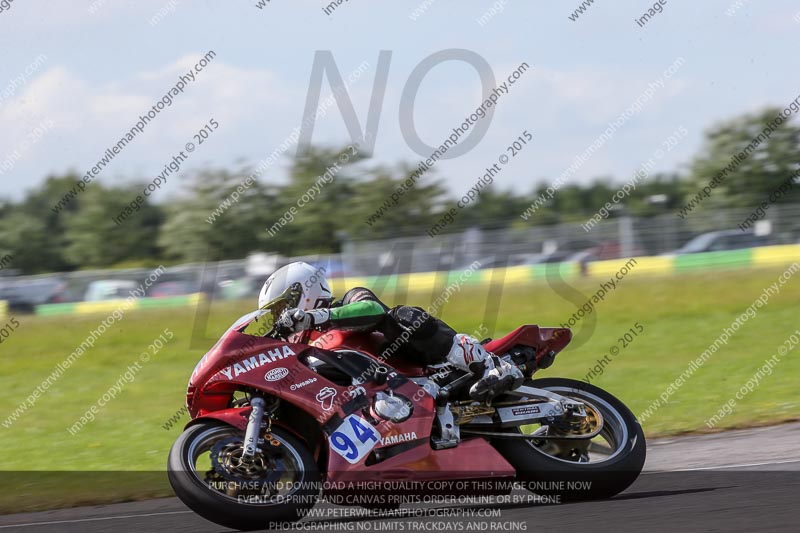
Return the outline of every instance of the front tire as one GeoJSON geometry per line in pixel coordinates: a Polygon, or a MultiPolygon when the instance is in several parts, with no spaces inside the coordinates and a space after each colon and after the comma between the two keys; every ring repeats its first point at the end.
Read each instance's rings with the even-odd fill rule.
{"type": "Polygon", "coordinates": [[[569,446],[578,445],[581,441],[555,441],[543,439],[539,441],[496,439],[492,441],[493,445],[517,471],[518,478],[522,480],[528,490],[537,494],[558,496],[560,501],[570,501],[609,498],[627,489],[641,473],[646,458],[646,443],[642,428],[631,411],[618,399],[604,390],[585,382],[563,378],[545,378],[525,382],[528,386],[544,389],[585,402],[600,412],[604,420],[605,439],[613,446],[598,446],[606,452],[595,463],[589,459],[592,443],[584,450],[568,450],[569,446]]]}
{"type": "Polygon", "coordinates": [[[209,421],[190,426],[178,438],[171,448],[168,461],[168,476],[175,493],[188,507],[206,519],[226,527],[242,530],[267,529],[279,527],[278,523],[296,522],[314,505],[319,492],[320,475],[313,457],[304,444],[287,431],[277,427],[272,427],[271,434],[280,445],[273,447],[268,444],[264,446],[270,453],[263,456],[266,463],[286,466],[286,472],[271,471],[273,486],[297,487],[284,497],[252,498],[252,487],[262,487],[257,473],[248,480],[243,476],[240,481],[233,480],[229,471],[222,474],[219,460],[209,468],[211,449],[224,443],[226,454],[230,450],[236,451],[237,437],[243,439],[243,431],[218,422],[209,421]]]}

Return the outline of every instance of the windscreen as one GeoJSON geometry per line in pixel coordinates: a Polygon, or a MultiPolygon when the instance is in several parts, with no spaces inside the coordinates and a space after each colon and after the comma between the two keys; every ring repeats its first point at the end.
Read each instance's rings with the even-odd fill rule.
{"type": "MultiPolygon", "coordinates": [[[[245,316],[251,320],[252,320],[242,332],[250,335],[263,336],[272,331],[274,325],[277,320],[285,310],[297,307],[302,293],[299,283],[295,283],[288,287],[283,293],[266,304],[259,310],[245,316]]],[[[245,317],[237,322],[242,324],[245,317]]]]}

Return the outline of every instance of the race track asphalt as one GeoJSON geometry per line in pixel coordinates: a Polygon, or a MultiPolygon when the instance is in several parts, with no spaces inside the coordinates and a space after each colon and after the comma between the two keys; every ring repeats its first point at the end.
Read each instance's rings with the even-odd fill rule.
{"type": "MultiPolygon", "coordinates": [[[[475,505],[455,503],[436,508],[412,509],[404,507],[393,513],[372,512],[357,507],[317,506],[326,518],[302,521],[290,530],[303,531],[658,531],[712,531],[733,532],[798,531],[798,506],[800,497],[800,423],[774,427],[659,440],[650,442],[646,470],[627,491],[609,500],[577,503],[547,504],[531,502],[534,497],[523,491],[515,491],[508,502],[475,505]]],[[[0,533],[15,531],[29,533],[80,532],[140,532],[169,531],[198,533],[228,531],[199,517],[174,498],[158,500],[0,516],[0,533]]]]}

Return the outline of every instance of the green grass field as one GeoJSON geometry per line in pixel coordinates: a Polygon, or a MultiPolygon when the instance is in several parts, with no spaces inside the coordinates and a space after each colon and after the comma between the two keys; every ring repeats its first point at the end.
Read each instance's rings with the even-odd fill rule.
{"type": "MultiPolygon", "coordinates": [[[[165,481],[144,485],[131,475],[66,490],[63,477],[35,484],[29,474],[8,474],[12,471],[164,471],[168,450],[187,419],[166,430],[161,426],[183,406],[186,383],[195,364],[214,340],[194,349],[189,349],[196,309],[190,308],[131,311],[99,339],[30,409],[8,427],[0,424],[3,452],[0,464],[6,475],[0,510],[45,508],[80,502],[115,501],[171,493],[165,481]],[[119,378],[167,327],[175,335],[97,415],[95,420],[73,435],[68,430],[119,378]]],[[[784,270],[770,269],[700,273],[664,278],[630,275],[595,308],[596,325],[591,335],[581,329],[585,319],[575,327],[577,348],[563,351],[542,375],[583,379],[613,345],[621,350],[591,382],[619,396],[639,416],[689,366],[784,270]],[[638,322],[645,329],[624,349],[618,340],[638,322]]],[[[721,408],[799,326],[800,276],[796,275],[752,318],[642,424],[649,437],[706,430],[705,422],[721,408]]],[[[0,423],[5,420],[106,315],[59,317],[16,316],[21,325],[0,346],[0,423]]],[[[716,429],[775,423],[798,418],[797,377],[800,373],[799,349],[788,353],[761,384],[739,402],[731,414],[721,420],[716,429]]],[[[525,322],[555,326],[571,317],[578,305],[557,295],[545,282],[504,287],[492,336],[498,336],[525,322]]],[[[454,295],[441,314],[457,331],[472,332],[484,321],[488,287],[471,286],[454,295]]],[[[250,310],[250,302],[226,302],[213,305],[205,335],[216,338],[236,317],[250,310]]],[[[598,290],[600,278],[570,281],[586,298],[598,290]]],[[[434,295],[410,293],[406,301],[425,306],[434,295]]],[[[396,303],[390,293],[384,296],[388,303],[396,303]]]]}

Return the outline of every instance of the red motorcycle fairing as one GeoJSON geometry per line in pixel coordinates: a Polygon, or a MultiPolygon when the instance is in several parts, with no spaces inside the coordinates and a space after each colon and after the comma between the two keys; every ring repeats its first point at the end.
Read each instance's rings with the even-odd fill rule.
{"type": "MultiPolygon", "coordinates": [[[[523,325],[500,338],[489,341],[484,346],[486,350],[498,355],[503,355],[516,345],[528,346],[536,349],[537,362],[551,351],[557,353],[564,349],[570,342],[572,338],[572,331],[567,328],[543,328],[536,325],[523,325]]],[[[317,336],[311,344],[320,348],[329,349],[346,348],[369,353],[377,353],[384,337],[379,333],[368,334],[336,330],[332,330],[317,336]]],[[[411,377],[425,376],[427,373],[424,367],[396,356],[392,361],[393,366],[404,375],[411,377]]]]}
{"type": "Polygon", "coordinates": [[[572,332],[567,328],[541,328],[537,325],[523,325],[514,330],[503,337],[490,341],[484,345],[485,349],[498,355],[503,355],[515,346],[520,345],[532,347],[536,350],[536,361],[539,362],[542,358],[548,356],[549,352],[557,353],[564,349],[571,342],[572,332]]]}
{"type": "MultiPolygon", "coordinates": [[[[572,334],[571,330],[563,328],[541,328],[536,325],[523,325],[504,336],[490,341],[485,346],[487,350],[497,354],[503,354],[516,345],[530,346],[537,349],[536,356],[538,360],[550,351],[559,352],[571,342],[572,334]]],[[[339,330],[332,330],[316,335],[311,345],[319,348],[332,350],[344,348],[369,353],[376,353],[383,340],[383,336],[379,333],[366,334],[339,330]]],[[[191,422],[196,423],[199,419],[214,418],[242,430],[246,429],[250,408],[227,409],[199,416],[191,422]]],[[[426,375],[425,368],[400,358],[394,358],[394,368],[404,375],[414,377],[426,375]]],[[[204,358],[197,368],[201,368],[204,358]]]]}
{"type": "Polygon", "coordinates": [[[193,418],[228,408],[231,394],[244,384],[267,391],[279,398],[284,389],[283,384],[273,385],[262,370],[267,371],[282,367],[281,362],[287,362],[292,368],[290,372],[296,377],[299,372],[312,372],[296,359],[297,354],[310,349],[308,345],[288,343],[268,337],[257,337],[241,333],[232,329],[227,332],[198,363],[191,377],[187,392],[187,406],[193,418]],[[260,379],[253,379],[256,375],[260,379]]]}
{"type": "MultiPolygon", "coordinates": [[[[248,388],[261,390],[301,409],[318,421],[326,436],[327,462],[327,480],[337,482],[410,479],[465,479],[514,477],[514,468],[484,439],[465,440],[455,448],[435,450],[429,445],[435,414],[434,398],[420,386],[408,380],[393,366],[372,356],[379,340],[371,335],[331,331],[319,336],[311,345],[289,343],[267,337],[256,337],[239,332],[240,327],[228,331],[198,364],[189,383],[186,400],[193,420],[187,426],[204,419],[215,419],[244,431],[251,407],[230,408],[231,395],[237,390],[248,388]],[[388,382],[379,386],[366,375],[361,386],[340,386],[305,365],[308,356],[362,369],[368,363],[389,368],[388,382]],[[376,416],[372,404],[377,392],[400,396],[410,404],[410,417],[397,423],[376,416]],[[359,351],[342,354],[318,346],[336,347],[359,351]],[[469,452],[470,460],[464,461],[464,452],[469,452]]],[[[317,443],[309,442],[313,450],[317,443]]]]}
{"type": "Polygon", "coordinates": [[[252,407],[245,407],[231,408],[210,413],[196,417],[186,424],[186,428],[199,423],[204,420],[217,420],[245,432],[252,407]]]}
{"type": "MultiPolygon", "coordinates": [[[[373,354],[379,353],[381,345],[386,341],[380,332],[367,333],[337,330],[330,330],[315,336],[312,345],[323,349],[333,350],[340,349],[348,349],[373,354]]],[[[427,375],[425,367],[397,355],[391,359],[391,364],[401,374],[407,377],[421,377],[427,375]]]]}

